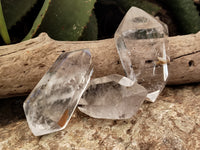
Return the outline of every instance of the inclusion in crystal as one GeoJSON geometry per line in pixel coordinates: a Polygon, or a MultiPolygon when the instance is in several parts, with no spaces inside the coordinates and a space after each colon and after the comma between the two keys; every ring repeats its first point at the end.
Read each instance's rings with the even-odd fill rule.
{"type": "Polygon", "coordinates": [[[114,37],[120,59],[127,76],[129,78],[133,80],[137,80],[138,84],[142,85],[148,92],[147,97],[149,101],[154,102],[165,85],[168,77],[167,58],[166,52],[167,46],[167,40],[168,30],[166,25],[144,11],[138,8],[132,7],[127,13],[118,28],[116,32],[114,37]]]}
{"type": "Polygon", "coordinates": [[[28,124],[31,130],[35,136],[38,136],[50,133],[64,129],[69,121],[81,97],[89,82],[92,73],[91,56],[89,50],[78,50],[71,52],[67,52],[60,55],[56,61],[48,71],[42,78],[30,94],[26,100],[23,105],[28,124]]]}
{"type": "Polygon", "coordinates": [[[93,79],[90,83],[87,89],[84,93],[80,101],[78,108],[80,111],[90,116],[95,118],[112,119],[126,119],[130,118],[137,113],[138,110],[146,97],[147,93],[146,89],[141,86],[128,78],[120,75],[114,74],[115,75],[111,75],[100,78],[93,79]]]}

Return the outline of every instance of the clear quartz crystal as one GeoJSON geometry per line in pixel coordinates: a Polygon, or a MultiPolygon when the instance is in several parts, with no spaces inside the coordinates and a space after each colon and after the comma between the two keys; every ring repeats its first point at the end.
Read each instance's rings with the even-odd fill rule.
{"type": "Polygon", "coordinates": [[[130,118],[137,113],[138,110],[146,97],[147,93],[146,89],[134,82],[128,78],[120,75],[114,74],[115,75],[111,75],[100,78],[94,79],[90,82],[90,84],[87,89],[84,93],[81,100],[80,101],[78,108],[80,111],[90,116],[95,118],[114,119],[126,119],[130,118]]]}
{"type": "Polygon", "coordinates": [[[167,26],[163,23],[157,20],[152,16],[140,9],[133,6],[127,13],[115,33],[115,40],[118,52],[124,69],[128,78],[135,80],[141,85],[146,88],[148,92],[147,97],[149,101],[154,102],[165,85],[168,77],[167,58],[166,54],[167,44],[167,39],[168,31],[167,26]]]}
{"type": "Polygon", "coordinates": [[[28,124],[34,135],[38,136],[50,133],[61,130],[65,128],[73,113],[83,93],[86,88],[89,81],[92,73],[91,58],[90,52],[87,50],[79,50],[77,51],[69,52],[61,54],[53,65],[43,77],[30,94],[26,100],[23,105],[28,124]]]}

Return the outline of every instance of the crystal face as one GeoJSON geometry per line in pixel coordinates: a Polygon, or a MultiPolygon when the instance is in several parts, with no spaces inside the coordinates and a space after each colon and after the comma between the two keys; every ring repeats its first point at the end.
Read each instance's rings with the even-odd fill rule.
{"type": "Polygon", "coordinates": [[[130,118],[137,113],[137,112],[144,100],[147,94],[147,93],[146,89],[129,79],[120,75],[115,74],[113,75],[106,76],[101,78],[93,79],[81,99],[78,107],[80,111],[90,116],[95,118],[114,119],[126,119],[130,118]]]}
{"type": "Polygon", "coordinates": [[[154,102],[165,85],[168,77],[167,58],[166,52],[167,46],[167,38],[168,32],[167,28],[165,24],[157,20],[152,16],[148,14],[144,11],[136,7],[132,7],[127,13],[115,33],[115,40],[118,52],[124,69],[128,78],[135,80],[141,85],[146,88],[148,92],[147,96],[148,100],[154,102]]]}
{"type": "Polygon", "coordinates": [[[91,58],[90,52],[87,50],[80,50],[61,54],[53,65],[43,77],[30,94],[26,100],[23,105],[28,124],[34,135],[37,136],[46,134],[61,130],[65,128],[75,109],[83,93],[86,88],[89,81],[92,73],[91,58]]]}
{"type": "Polygon", "coordinates": [[[49,70],[43,77],[30,94],[23,105],[28,124],[34,135],[38,136],[50,133],[64,129],[68,123],[76,107],[82,112],[94,118],[115,119],[127,119],[135,115],[145,99],[154,102],[165,85],[168,77],[167,58],[166,50],[167,48],[167,28],[165,24],[159,21],[139,8],[132,7],[127,13],[118,28],[114,37],[120,59],[127,76],[127,77],[115,74],[95,79],[92,80],[88,86],[92,72],[91,56],[89,50],[79,50],[61,54],[49,70]]]}

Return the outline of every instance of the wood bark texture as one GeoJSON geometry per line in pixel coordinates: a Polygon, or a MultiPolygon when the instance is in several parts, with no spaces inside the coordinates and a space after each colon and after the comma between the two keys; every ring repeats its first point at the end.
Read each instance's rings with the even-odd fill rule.
{"type": "MultiPolygon", "coordinates": [[[[121,65],[119,57],[115,46],[114,39],[110,39],[95,41],[78,41],[74,42],[70,41],[56,41],[50,38],[46,33],[42,33],[36,38],[23,42],[16,44],[5,46],[0,46],[0,98],[3,98],[15,96],[28,94],[42,77],[44,74],[62,52],[70,51],[80,49],[90,49],[92,56],[94,67],[94,71],[93,78],[100,77],[107,75],[116,73],[119,74],[124,75],[124,71],[121,65]]],[[[167,84],[183,84],[196,82],[200,82],[200,32],[188,35],[171,37],[168,38],[169,42],[169,48],[167,53],[170,58],[170,63],[168,67],[169,71],[169,78],[167,84]]]]}

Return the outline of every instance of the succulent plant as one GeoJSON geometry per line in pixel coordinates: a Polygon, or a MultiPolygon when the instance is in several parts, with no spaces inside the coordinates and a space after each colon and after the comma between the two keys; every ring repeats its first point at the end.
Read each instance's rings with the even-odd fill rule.
{"type": "MultiPolygon", "coordinates": [[[[85,29],[87,25],[91,27],[91,23],[89,23],[89,19],[90,19],[95,29],[97,26],[95,16],[93,13],[91,20],[92,9],[94,8],[94,4],[97,0],[73,0],[75,1],[67,0],[58,0],[60,1],[52,0],[44,0],[40,10],[34,20],[31,28],[27,35],[25,33],[23,40],[27,40],[31,38],[35,35],[37,35],[42,32],[48,32],[49,36],[57,40],[77,40],[84,37],[82,34],[84,30],[85,37],[87,35],[85,29]]],[[[8,32],[19,22],[24,18],[22,17],[28,17],[25,15],[30,15],[30,13],[37,3],[42,2],[35,0],[20,0],[16,1],[12,0],[1,0],[0,4],[2,4],[2,10],[0,6],[0,34],[5,43],[8,44],[10,43],[10,38],[8,32]]],[[[95,30],[93,37],[96,38],[97,34],[95,30]]],[[[13,29],[12,32],[16,32],[13,29]]]]}
{"type": "Polygon", "coordinates": [[[6,44],[9,44],[10,42],[10,37],[9,37],[6,25],[5,20],[3,14],[1,3],[1,0],[0,2],[0,34],[2,37],[2,38],[6,44]]]}
{"type": "MultiPolygon", "coordinates": [[[[135,6],[140,8],[155,16],[156,15],[163,11],[163,6],[171,15],[175,25],[179,30],[179,34],[183,34],[194,33],[200,30],[200,18],[199,13],[195,6],[193,1],[189,0],[159,0],[155,1],[149,0],[83,0],[24,0],[0,0],[0,45],[14,43],[19,42],[23,40],[27,40],[35,36],[37,36],[42,32],[46,32],[52,38],[56,40],[96,40],[99,31],[98,26],[100,28],[99,24],[102,24],[101,20],[97,20],[100,19],[95,17],[96,11],[92,11],[94,7],[95,2],[104,5],[115,5],[122,12],[122,16],[116,16],[121,19],[123,15],[131,6],[135,6]],[[20,32],[18,30],[20,25],[20,32]]],[[[108,27],[109,31],[113,32],[118,25],[114,21],[115,25],[108,27]],[[109,27],[113,27],[112,31],[109,27]]],[[[109,23],[108,24],[112,23],[112,20],[106,19],[109,23]]],[[[104,13],[101,15],[108,15],[104,13]]],[[[106,32],[108,30],[101,30],[106,32]]],[[[104,36],[107,37],[113,37],[111,36],[104,36]]]]}
{"type": "Polygon", "coordinates": [[[175,20],[177,25],[180,32],[180,33],[184,34],[195,33],[199,31],[200,29],[200,18],[199,13],[192,0],[161,0],[163,3],[170,11],[173,15],[174,19],[175,20]]]}

